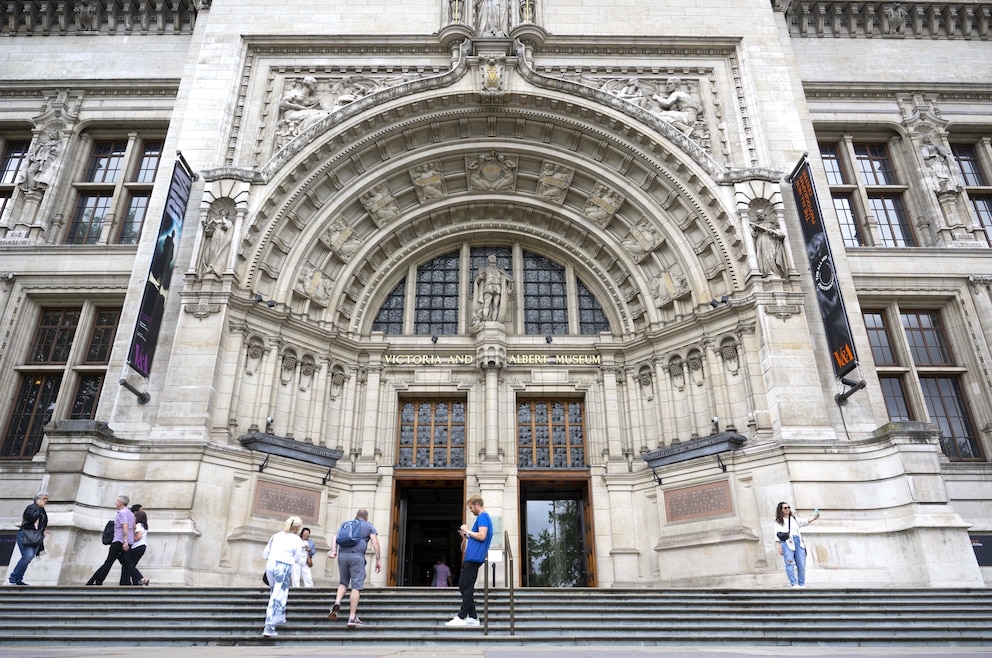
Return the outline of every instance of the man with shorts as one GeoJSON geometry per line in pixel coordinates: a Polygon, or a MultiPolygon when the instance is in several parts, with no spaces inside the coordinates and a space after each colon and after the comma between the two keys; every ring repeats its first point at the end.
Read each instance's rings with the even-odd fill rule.
{"type": "Polygon", "coordinates": [[[365,553],[368,544],[372,543],[375,559],[375,573],[381,572],[381,554],[376,529],[368,520],[368,510],[358,509],[355,518],[360,524],[357,543],[352,546],[339,546],[337,535],[327,556],[332,559],[338,558],[340,581],[334,603],[328,616],[329,620],[337,620],[342,599],[349,586],[351,587],[350,602],[350,615],[346,626],[353,628],[361,626],[363,622],[357,615],[357,610],[366,575],[365,553]]]}

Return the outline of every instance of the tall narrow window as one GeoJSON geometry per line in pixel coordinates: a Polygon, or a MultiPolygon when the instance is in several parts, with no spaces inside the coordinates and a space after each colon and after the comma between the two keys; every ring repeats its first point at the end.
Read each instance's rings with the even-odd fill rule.
{"type": "Polygon", "coordinates": [[[381,307],[373,323],[372,331],[380,331],[388,335],[399,335],[403,334],[406,286],[405,278],[392,290],[381,307]]]}
{"type": "Polygon", "coordinates": [[[565,269],[545,257],[524,252],[523,287],[525,333],[529,335],[563,335],[568,333],[568,321],[567,286],[565,269]]]}
{"type": "Polygon", "coordinates": [[[120,317],[120,308],[97,307],[86,302],[83,307],[42,309],[34,334],[35,338],[21,366],[17,367],[20,379],[16,395],[9,408],[9,415],[0,450],[0,459],[31,459],[39,450],[46,425],[54,420],[57,408],[72,419],[94,419],[120,317]],[[63,391],[68,399],[60,401],[63,391]]]}
{"type": "MultiPolygon", "coordinates": [[[[992,247],[992,187],[989,182],[992,175],[985,173],[978,151],[979,148],[989,149],[988,145],[983,143],[980,147],[972,143],[965,144],[951,144],[952,152],[959,168],[965,191],[976,226],[980,228],[982,232],[976,238],[985,245],[992,247]]],[[[988,155],[992,159],[992,152],[988,155]]]]}
{"type": "Polygon", "coordinates": [[[2,149],[0,159],[0,218],[3,218],[13,196],[14,186],[17,181],[18,175],[25,165],[30,141],[24,140],[12,140],[8,141],[0,139],[0,145],[2,149]]]}
{"type": "Polygon", "coordinates": [[[416,297],[416,304],[414,322],[414,333],[420,335],[449,335],[456,334],[458,330],[459,292],[459,256],[457,251],[436,258],[417,268],[416,297]]]}

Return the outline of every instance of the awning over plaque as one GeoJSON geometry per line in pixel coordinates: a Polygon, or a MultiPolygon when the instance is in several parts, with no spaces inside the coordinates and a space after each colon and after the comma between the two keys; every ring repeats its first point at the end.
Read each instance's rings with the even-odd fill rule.
{"type": "MultiPolygon", "coordinates": [[[[332,468],[342,456],[344,452],[269,434],[255,431],[241,436],[237,439],[243,446],[251,450],[328,467],[328,477],[323,478],[325,485],[332,468]]],[[[263,470],[266,464],[262,464],[259,470],[263,470]]]]}
{"type": "Polygon", "coordinates": [[[701,457],[735,450],[746,443],[746,437],[736,432],[726,431],[680,443],[645,453],[641,456],[648,464],[652,468],[685,461],[701,457]]]}

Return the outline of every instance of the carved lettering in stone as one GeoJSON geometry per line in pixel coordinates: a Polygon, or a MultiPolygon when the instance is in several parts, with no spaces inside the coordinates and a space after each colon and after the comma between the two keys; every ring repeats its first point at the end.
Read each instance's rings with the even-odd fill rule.
{"type": "Polygon", "coordinates": [[[664,492],[666,519],[668,523],[732,514],[734,510],[731,497],[729,484],[726,480],[716,483],[670,490],[664,492]]]}
{"type": "Polygon", "coordinates": [[[301,269],[294,289],[298,292],[326,306],[330,298],[333,282],[328,275],[310,263],[306,263],[301,269]]]}
{"type": "Polygon", "coordinates": [[[468,171],[468,177],[469,191],[477,192],[482,191],[515,191],[517,161],[516,157],[509,157],[492,152],[479,155],[474,158],[466,157],[466,167],[468,171]]]}
{"type": "Polygon", "coordinates": [[[320,493],[303,489],[260,480],[257,484],[252,511],[252,515],[276,518],[283,520],[289,516],[293,515],[301,517],[305,523],[316,523],[319,517],[320,493]]]}
{"type": "Polygon", "coordinates": [[[337,216],[332,222],[330,227],[320,236],[320,240],[331,249],[336,252],[341,259],[347,262],[355,251],[361,247],[361,241],[355,233],[353,227],[349,225],[343,217],[337,216]]]}

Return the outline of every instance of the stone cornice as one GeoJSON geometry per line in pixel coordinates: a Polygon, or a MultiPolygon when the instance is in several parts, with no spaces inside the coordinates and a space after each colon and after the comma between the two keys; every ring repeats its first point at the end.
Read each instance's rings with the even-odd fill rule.
{"type": "Polygon", "coordinates": [[[987,1],[943,2],[849,2],[789,0],[773,0],[774,10],[784,12],[790,34],[794,38],[822,38],[827,37],[905,39],[989,39],[992,19],[992,6],[987,1]]]}
{"type": "Polygon", "coordinates": [[[0,2],[0,36],[95,36],[180,35],[188,37],[194,29],[198,11],[209,7],[209,1],[177,0],[167,3],[144,0],[88,0],[84,2],[73,0],[35,0],[31,2],[0,2]]]}

